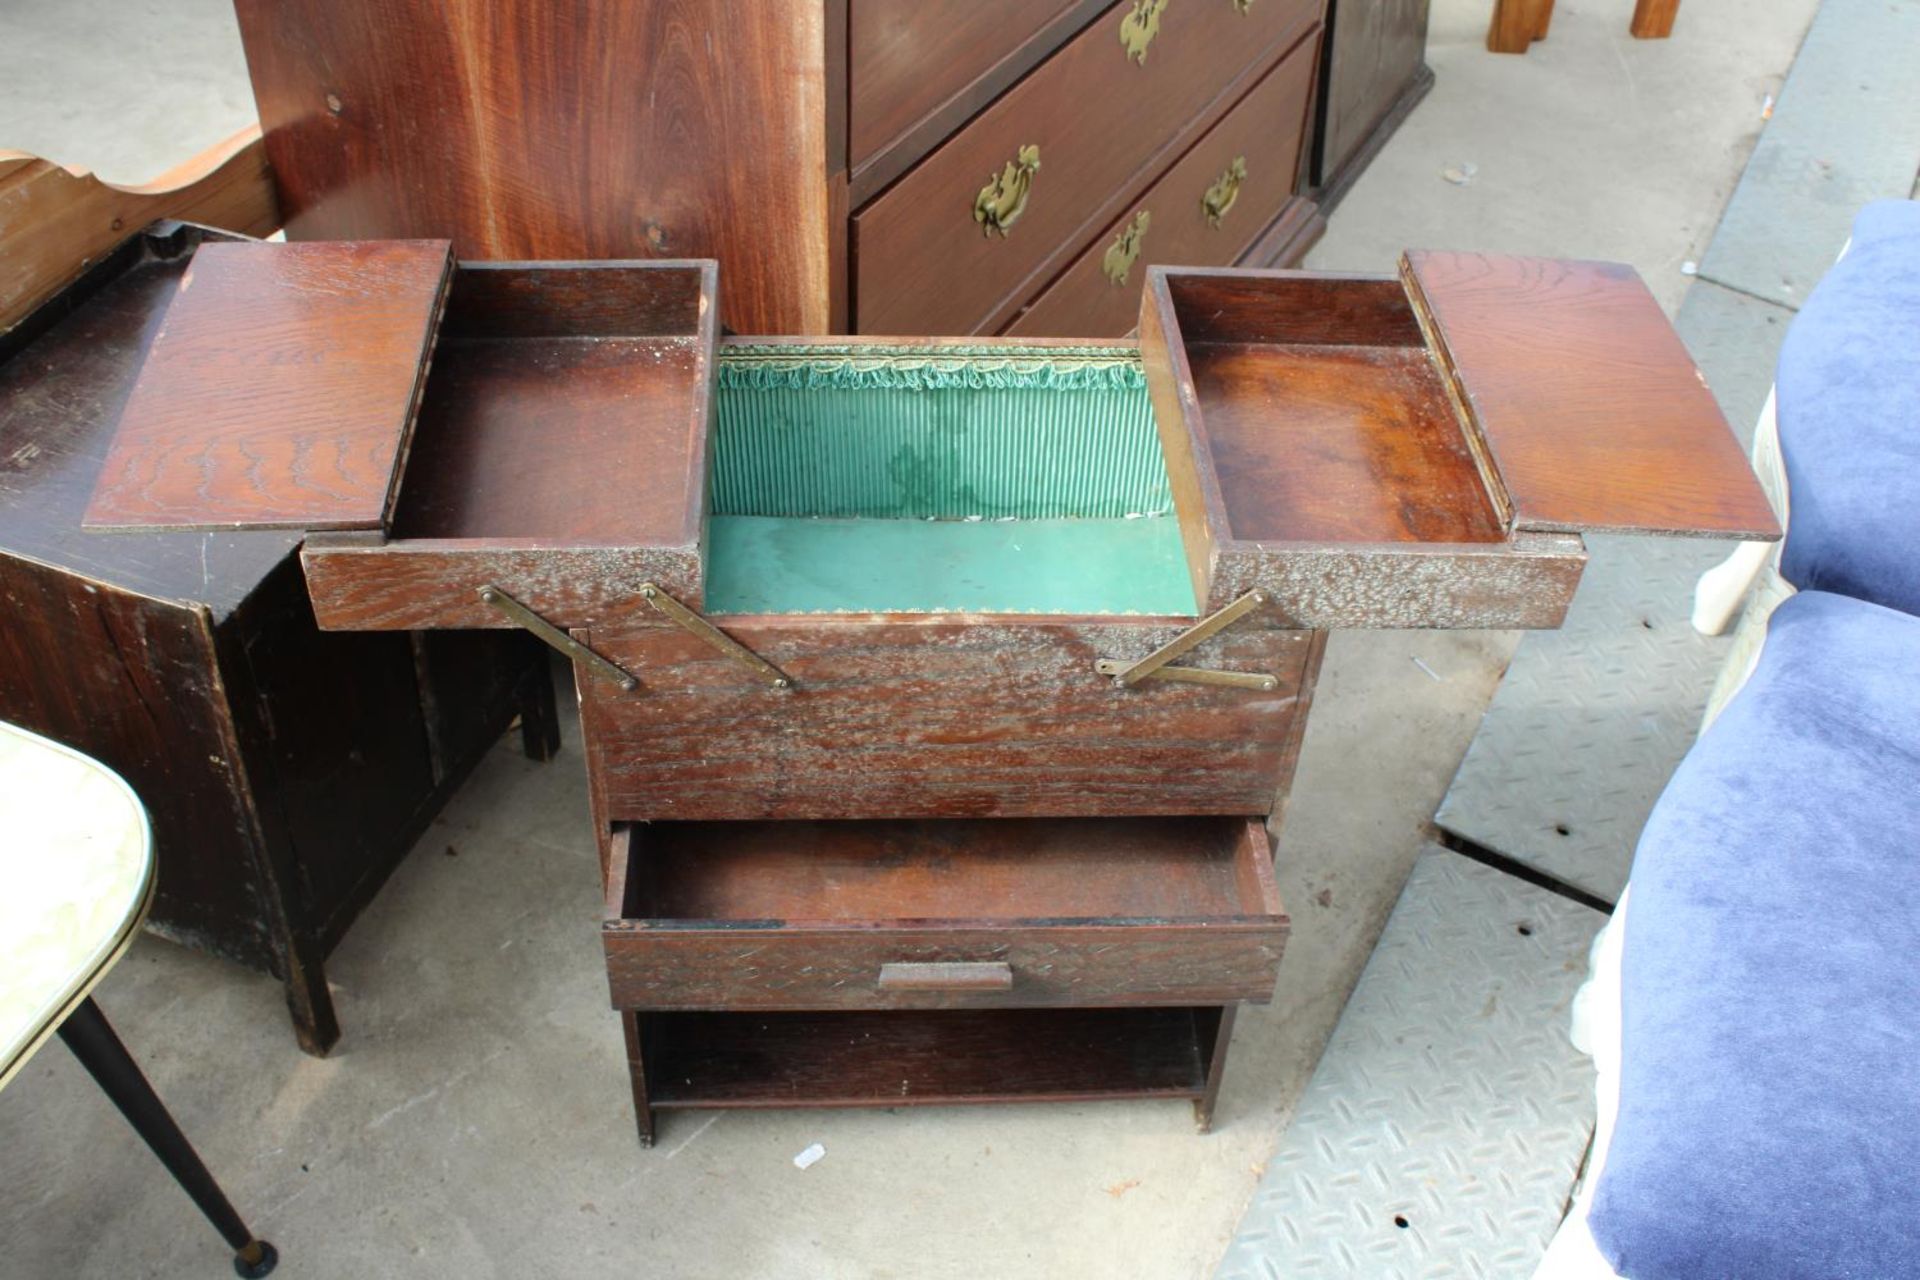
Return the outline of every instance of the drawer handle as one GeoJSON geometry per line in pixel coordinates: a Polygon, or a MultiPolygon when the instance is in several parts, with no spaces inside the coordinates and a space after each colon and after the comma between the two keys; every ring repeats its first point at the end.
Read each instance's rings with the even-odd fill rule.
{"type": "Polygon", "coordinates": [[[1103,272],[1114,286],[1126,285],[1130,271],[1141,251],[1141,242],[1151,223],[1150,212],[1143,209],[1138,212],[1130,224],[1122,229],[1103,257],[1103,272]]]}
{"type": "Polygon", "coordinates": [[[1015,159],[1008,161],[1000,174],[992,178],[979,192],[974,207],[974,219],[983,226],[983,234],[990,239],[996,230],[1004,237],[1025,211],[1034,175],[1040,169],[1040,154],[1038,146],[1029,144],[1020,148],[1015,159]]]}
{"type": "Polygon", "coordinates": [[[1007,991],[1013,986],[1012,966],[1006,962],[893,962],[883,964],[879,970],[878,985],[881,990],[902,991],[1007,991]]]}
{"type": "Polygon", "coordinates": [[[1251,10],[1254,0],[1232,0],[1233,5],[1242,16],[1247,15],[1251,10]]]}
{"type": "Polygon", "coordinates": [[[1247,168],[1244,155],[1236,157],[1216,181],[1203,195],[1202,204],[1206,219],[1210,227],[1217,229],[1236,203],[1241,184],[1247,178],[1247,168]]]}
{"type": "Polygon", "coordinates": [[[1146,60],[1148,48],[1159,32],[1168,0],[1133,0],[1131,9],[1123,15],[1118,35],[1128,57],[1143,66],[1146,60]]]}

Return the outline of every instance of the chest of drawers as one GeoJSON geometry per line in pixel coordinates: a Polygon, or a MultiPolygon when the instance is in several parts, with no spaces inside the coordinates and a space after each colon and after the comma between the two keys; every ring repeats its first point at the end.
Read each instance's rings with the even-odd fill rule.
{"type": "Polygon", "coordinates": [[[89,509],[93,527],[325,527],[302,547],[308,592],[323,627],[365,630],[524,626],[573,656],[603,877],[610,993],[623,1018],[641,1133],[650,1142],[655,1108],[1182,1096],[1210,1112],[1237,1003],[1270,996],[1287,933],[1265,821],[1288,788],[1330,627],[1555,627],[1584,566],[1581,529],[1768,537],[1772,515],[1698,375],[1637,277],[1606,264],[1410,253],[1397,276],[1151,269],[1142,283],[1138,341],[720,338],[714,263],[450,264],[445,242],[214,246],[201,251],[135,388],[89,509]]]}
{"type": "Polygon", "coordinates": [[[1133,327],[1140,274],[1150,265],[1295,262],[1324,225],[1296,194],[1319,54],[1323,0],[794,0],[740,5],[716,0],[510,0],[450,9],[434,0],[238,0],[236,6],[289,238],[447,237],[462,259],[612,259],[714,257],[726,262],[721,319],[734,332],[1119,336],[1133,327]]]}

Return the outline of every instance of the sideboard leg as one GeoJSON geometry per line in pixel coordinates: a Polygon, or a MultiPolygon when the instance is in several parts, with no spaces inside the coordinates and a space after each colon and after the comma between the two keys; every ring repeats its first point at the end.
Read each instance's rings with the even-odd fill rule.
{"type": "Polygon", "coordinates": [[[626,1046],[636,1124],[639,1142],[643,1148],[652,1148],[656,1134],[654,1113],[651,1107],[646,1084],[639,1012],[622,1010],[620,1014],[626,1046]]]}
{"type": "Polygon", "coordinates": [[[1500,53],[1525,54],[1545,24],[1537,15],[1536,0],[1495,0],[1485,45],[1490,52],[1500,53]]]}
{"type": "Polygon", "coordinates": [[[1637,0],[1630,26],[1632,36],[1643,39],[1670,38],[1681,0],[1637,0]]]}
{"type": "Polygon", "coordinates": [[[63,1022],[58,1034],[146,1143],[235,1252],[234,1268],[243,1278],[269,1275],[278,1261],[273,1245],[254,1237],[166,1109],[91,997],[87,999],[63,1022]]]}
{"type": "Polygon", "coordinates": [[[1533,41],[1545,40],[1548,36],[1556,0],[1533,0],[1534,18],[1533,41]]]}
{"type": "Polygon", "coordinates": [[[561,732],[551,665],[543,653],[537,665],[526,674],[518,695],[523,752],[528,759],[538,762],[550,761],[557,753],[561,744],[561,732]]]}

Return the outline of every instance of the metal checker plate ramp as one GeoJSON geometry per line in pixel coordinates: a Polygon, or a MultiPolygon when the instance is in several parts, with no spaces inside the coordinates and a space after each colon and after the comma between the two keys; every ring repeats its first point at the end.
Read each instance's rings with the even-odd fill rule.
{"type": "Polygon", "coordinates": [[[1594,1107],[1592,1066],[1567,1040],[1569,1003],[1586,973],[1586,953],[1603,915],[1433,845],[1422,854],[1217,1272],[1218,1280],[1320,1280],[1334,1278],[1528,1277],[1560,1220],[1593,1127],[1594,1107]]]}

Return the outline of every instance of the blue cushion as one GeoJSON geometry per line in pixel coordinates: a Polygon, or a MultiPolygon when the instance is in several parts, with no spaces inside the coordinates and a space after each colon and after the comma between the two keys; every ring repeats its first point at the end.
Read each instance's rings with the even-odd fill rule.
{"type": "Polygon", "coordinates": [[[1813,291],[1784,339],[1777,376],[1779,432],[1789,485],[1790,522],[1781,564],[1783,575],[1799,588],[1835,592],[1920,615],[1920,415],[1920,202],[1889,200],[1869,205],[1857,216],[1851,249],[1813,291]]]}
{"type": "Polygon", "coordinates": [[[1756,674],[1683,761],[1644,828],[1633,871],[1624,937],[1622,1106],[1589,1221],[1598,1245],[1622,1276],[1643,1280],[1920,1276],[1920,1218],[1912,1194],[1920,1149],[1920,681],[1920,618],[1834,595],[1802,592],[1774,613],[1756,674]]]}

